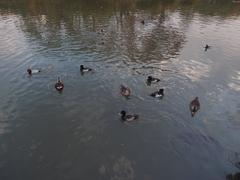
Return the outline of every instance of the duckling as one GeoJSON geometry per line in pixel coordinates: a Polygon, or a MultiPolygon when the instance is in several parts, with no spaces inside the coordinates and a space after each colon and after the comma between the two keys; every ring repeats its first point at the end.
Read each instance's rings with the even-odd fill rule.
{"type": "Polygon", "coordinates": [[[164,95],[164,89],[158,89],[160,90],[155,92],[151,94],[149,95],[156,98],[162,98],[164,95]]]}
{"type": "Polygon", "coordinates": [[[193,118],[195,114],[200,108],[200,103],[198,99],[198,97],[194,97],[196,98],[190,102],[189,106],[191,113],[191,114],[193,118]]]}
{"type": "Polygon", "coordinates": [[[139,117],[139,116],[135,114],[132,115],[128,114],[127,116],[126,111],[122,110],[120,113],[122,121],[125,122],[130,122],[138,119],[139,117]]]}
{"type": "Polygon", "coordinates": [[[87,67],[85,67],[82,65],[80,65],[80,70],[83,74],[83,72],[87,72],[92,71],[92,69],[87,67]]]}
{"type": "Polygon", "coordinates": [[[130,88],[126,87],[122,85],[120,87],[121,95],[127,97],[129,97],[131,95],[131,91],[130,88]]]}
{"type": "Polygon", "coordinates": [[[153,76],[148,76],[147,81],[147,83],[151,84],[152,83],[156,83],[160,81],[160,79],[152,77],[153,76]]]}
{"type": "Polygon", "coordinates": [[[29,75],[35,74],[41,72],[41,70],[39,69],[33,69],[29,68],[28,67],[27,72],[29,75]]]}
{"type": "Polygon", "coordinates": [[[204,46],[205,50],[206,52],[210,47],[207,43],[205,47],[204,46]]]}
{"type": "Polygon", "coordinates": [[[233,175],[231,174],[229,174],[226,176],[226,180],[240,180],[240,173],[239,172],[233,175]]]}
{"type": "Polygon", "coordinates": [[[59,91],[62,91],[64,87],[64,85],[62,81],[61,82],[60,77],[58,77],[58,79],[55,85],[55,89],[59,91]]]}

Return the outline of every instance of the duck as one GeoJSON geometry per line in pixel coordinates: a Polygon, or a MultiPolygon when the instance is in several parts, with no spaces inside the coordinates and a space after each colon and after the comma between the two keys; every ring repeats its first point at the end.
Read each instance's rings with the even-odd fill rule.
{"type": "Polygon", "coordinates": [[[82,65],[80,65],[80,71],[83,72],[88,72],[92,71],[92,69],[87,67],[85,67],[82,65]]]}
{"type": "Polygon", "coordinates": [[[229,174],[226,176],[226,180],[240,180],[240,173],[239,172],[233,175],[231,174],[229,174]]]}
{"type": "Polygon", "coordinates": [[[141,24],[143,24],[144,26],[145,22],[144,19],[143,21],[142,19],[141,24]]]}
{"type": "Polygon", "coordinates": [[[119,113],[121,116],[121,118],[123,122],[130,122],[138,119],[140,117],[136,114],[132,114],[132,115],[125,113],[127,112],[123,110],[119,113]]]}
{"type": "Polygon", "coordinates": [[[147,83],[151,84],[152,83],[156,83],[160,81],[160,79],[152,77],[153,76],[148,76],[147,81],[147,83]]]}
{"type": "Polygon", "coordinates": [[[58,79],[55,85],[55,89],[58,91],[62,91],[64,87],[64,85],[62,81],[61,82],[60,77],[58,77],[58,79]]]}
{"type": "Polygon", "coordinates": [[[235,165],[239,170],[240,168],[240,162],[236,162],[235,165]]]}
{"type": "Polygon", "coordinates": [[[129,97],[131,95],[131,91],[130,88],[126,87],[122,85],[120,87],[120,91],[122,96],[129,97]]]}
{"type": "Polygon", "coordinates": [[[39,69],[33,69],[29,68],[28,67],[27,72],[29,75],[35,74],[41,72],[41,70],[39,69]]]}
{"type": "Polygon", "coordinates": [[[154,92],[151,94],[149,95],[156,98],[162,98],[164,95],[164,89],[159,89],[158,91],[154,92]]]}
{"type": "Polygon", "coordinates": [[[191,112],[192,118],[194,116],[196,112],[200,109],[200,103],[198,97],[194,97],[196,98],[190,102],[189,107],[191,112]]]}
{"type": "Polygon", "coordinates": [[[204,46],[205,50],[206,52],[210,47],[207,43],[205,47],[204,46]]]}

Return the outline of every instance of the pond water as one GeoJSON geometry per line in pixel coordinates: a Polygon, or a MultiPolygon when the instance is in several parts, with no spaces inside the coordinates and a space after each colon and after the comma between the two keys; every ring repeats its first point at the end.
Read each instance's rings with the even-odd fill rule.
{"type": "Polygon", "coordinates": [[[45,0],[0,0],[0,7],[0,175],[0,180],[63,180],[67,179],[98,180],[157,180],[162,179],[177,180],[225,180],[227,174],[239,172],[235,164],[240,161],[240,29],[240,3],[224,0],[197,0],[173,1],[122,0],[89,1],[45,0]],[[118,114],[122,110],[140,115],[139,121],[130,123],[122,123],[118,114]],[[199,97],[201,108],[192,119],[188,107],[189,103],[195,96],[199,97]],[[120,84],[130,87],[133,95],[128,100],[120,95],[120,84]],[[165,97],[158,101],[148,95],[160,88],[165,88],[165,97]],[[150,86],[146,86],[146,78],[149,74],[160,78],[162,82],[150,86]],[[55,91],[54,85],[58,76],[63,80],[65,87],[62,93],[55,91]],[[82,74],[78,71],[81,64],[93,68],[95,72],[82,74]],[[29,77],[26,71],[28,67],[41,69],[42,71],[29,77]],[[203,50],[206,44],[212,46],[208,51],[203,50]]]}

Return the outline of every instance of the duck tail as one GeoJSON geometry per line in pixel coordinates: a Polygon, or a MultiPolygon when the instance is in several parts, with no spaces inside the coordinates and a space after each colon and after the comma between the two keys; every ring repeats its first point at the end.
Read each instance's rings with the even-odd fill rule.
{"type": "Polygon", "coordinates": [[[193,106],[192,111],[195,112],[197,111],[197,107],[195,106],[193,106]]]}
{"type": "Polygon", "coordinates": [[[139,115],[134,115],[134,116],[136,120],[139,119],[139,115]]]}

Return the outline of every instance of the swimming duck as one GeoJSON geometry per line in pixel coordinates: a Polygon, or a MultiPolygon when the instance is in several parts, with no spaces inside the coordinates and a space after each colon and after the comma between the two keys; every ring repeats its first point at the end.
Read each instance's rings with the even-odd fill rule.
{"type": "Polygon", "coordinates": [[[196,112],[200,109],[200,103],[198,99],[198,97],[194,97],[196,98],[190,102],[189,107],[191,112],[192,118],[194,116],[196,112]]]}
{"type": "Polygon", "coordinates": [[[80,65],[80,71],[83,72],[87,72],[92,71],[92,69],[87,67],[85,67],[82,65],[80,65]]]}
{"type": "Polygon", "coordinates": [[[35,74],[41,72],[41,70],[39,69],[33,69],[29,68],[28,67],[27,72],[29,75],[35,74]]]}
{"type": "Polygon", "coordinates": [[[236,162],[235,165],[239,170],[240,168],[240,162],[236,162]]]}
{"type": "Polygon", "coordinates": [[[131,91],[130,88],[126,87],[122,85],[120,87],[121,95],[126,96],[124,97],[129,97],[131,95],[131,91]]]}
{"type": "Polygon", "coordinates": [[[150,96],[157,98],[162,98],[164,95],[164,89],[159,89],[159,91],[157,91],[151,94],[150,96]]]}
{"type": "Polygon", "coordinates": [[[149,84],[154,83],[156,83],[160,81],[160,79],[152,77],[153,76],[148,76],[147,81],[149,84]]]}
{"type": "Polygon", "coordinates": [[[55,85],[56,90],[61,91],[63,90],[64,86],[63,82],[61,81],[59,77],[58,78],[57,83],[55,85]]]}
{"type": "Polygon", "coordinates": [[[226,180],[240,180],[240,173],[239,172],[235,174],[234,175],[230,174],[226,176],[226,180]]]}
{"type": "Polygon", "coordinates": [[[210,47],[207,43],[205,47],[204,46],[205,50],[206,52],[210,47]]]}
{"type": "Polygon", "coordinates": [[[138,119],[139,117],[139,116],[135,114],[131,115],[130,114],[126,114],[126,111],[122,110],[120,113],[122,121],[125,122],[130,122],[138,119]]]}

